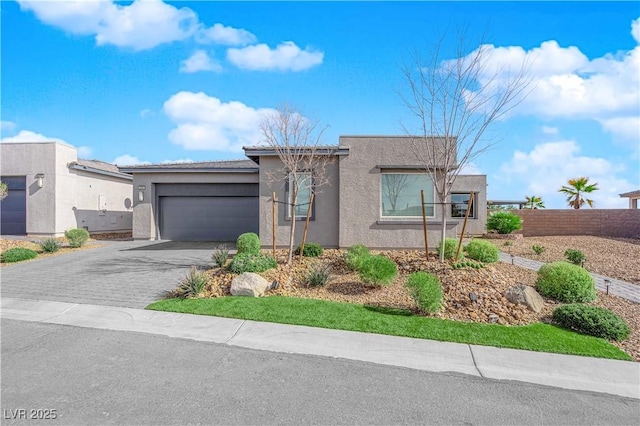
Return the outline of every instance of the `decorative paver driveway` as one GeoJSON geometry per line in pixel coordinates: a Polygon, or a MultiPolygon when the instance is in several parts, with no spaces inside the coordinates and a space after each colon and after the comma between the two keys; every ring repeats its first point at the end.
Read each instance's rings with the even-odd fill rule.
{"type": "Polygon", "coordinates": [[[150,303],[163,297],[163,293],[175,288],[180,278],[184,276],[192,265],[207,268],[213,265],[210,256],[217,243],[142,241],[101,241],[102,246],[72,253],[50,257],[3,267],[0,271],[1,288],[0,293],[2,297],[33,299],[139,308],[143,308],[150,303]]]}

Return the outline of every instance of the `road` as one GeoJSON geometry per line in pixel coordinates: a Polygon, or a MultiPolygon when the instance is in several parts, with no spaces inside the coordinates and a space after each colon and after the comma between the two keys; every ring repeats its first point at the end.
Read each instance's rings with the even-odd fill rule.
{"type": "Polygon", "coordinates": [[[637,424],[640,420],[640,400],[593,393],[567,390],[517,382],[498,381],[460,375],[435,373],[333,358],[276,353],[141,333],[114,331],[2,319],[2,390],[2,424],[182,424],[541,424],[637,424]],[[55,410],[56,420],[26,420],[11,418],[52,412],[30,410],[55,410]]]}

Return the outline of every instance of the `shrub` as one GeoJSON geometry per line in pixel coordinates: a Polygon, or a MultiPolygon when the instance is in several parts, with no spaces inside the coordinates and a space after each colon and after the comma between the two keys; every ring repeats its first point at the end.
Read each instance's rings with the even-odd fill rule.
{"type": "MultiPolygon", "coordinates": [[[[458,243],[458,240],[453,238],[446,238],[444,245],[444,255],[445,259],[454,259],[456,255],[458,243]]],[[[442,240],[438,243],[437,250],[439,256],[442,250],[442,240]]]]}
{"type": "Polygon", "coordinates": [[[532,249],[536,255],[541,255],[546,249],[544,246],[534,245],[533,244],[532,249]]]}
{"type": "Polygon", "coordinates": [[[345,256],[345,261],[348,267],[352,270],[358,271],[361,267],[364,260],[370,256],[369,250],[366,246],[359,244],[350,246],[345,256]]]}
{"type": "Polygon", "coordinates": [[[33,250],[19,247],[15,247],[8,250],[4,252],[0,255],[0,259],[2,262],[9,263],[17,262],[32,259],[37,257],[37,253],[33,250]]]}
{"type": "Polygon", "coordinates": [[[487,220],[487,230],[496,232],[499,234],[509,234],[522,228],[522,218],[514,213],[506,211],[498,211],[490,214],[487,220]]]}
{"type": "Polygon", "coordinates": [[[328,264],[317,263],[311,267],[305,279],[306,283],[312,286],[322,286],[328,283],[331,279],[331,268],[328,264]]]}
{"type": "Polygon", "coordinates": [[[493,244],[487,241],[481,240],[473,240],[468,243],[464,249],[468,257],[474,260],[487,263],[491,263],[496,262],[499,260],[497,247],[493,244]]]}
{"type": "Polygon", "coordinates": [[[213,252],[211,257],[217,267],[224,267],[227,261],[229,254],[230,251],[226,245],[222,245],[224,246],[217,247],[213,252]]]}
{"type": "MultiPolygon", "coordinates": [[[[308,257],[317,257],[323,255],[323,247],[319,244],[311,242],[305,244],[304,249],[303,256],[308,257]]],[[[294,253],[299,256],[301,247],[299,244],[294,253]]]]}
{"type": "Polygon", "coordinates": [[[70,246],[74,248],[78,248],[83,246],[87,242],[89,238],[89,233],[87,230],[80,228],[69,229],[69,230],[65,231],[65,236],[68,241],[70,246]]]}
{"type": "Polygon", "coordinates": [[[249,254],[256,255],[260,254],[260,243],[259,236],[254,233],[244,233],[239,236],[237,240],[237,254],[249,254]]]}
{"type": "Polygon", "coordinates": [[[472,261],[474,260],[464,260],[456,262],[455,262],[451,264],[452,268],[455,269],[472,268],[476,269],[480,269],[484,267],[483,263],[472,261]]]}
{"type": "Polygon", "coordinates": [[[61,245],[61,244],[56,238],[50,237],[40,242],[39,245],[41,249],[44,253],[52,253],[56,252],[60,249],[61,245]]]}
{"type": "Polygon", "coordinates": [[[553,318],[556,323],[562,327],[586,334],[611,340],[620,341],[625,340],[631,332],[630,328],[624,319],[608,309],[589,305],[579,304],[563,305],[557,308],[553,312],[553,318]]]}
{"type": "Polygon", "coordinates": [[[190,270],[185,277],[180,280],[179,285],[177,292],[178,297],[184,298],[191,297],[197,297],[203,290],[207,280],[205,275],[203,271],[198,270],[195,266],[192,266],[190,270]]]}
{"type": "Polygon", "coordinates": [[[276,260],[271,256],[263,254],[254,254],[242,253],[234,256],[228,268],[231,273],[240,274],[246,272],[263,272],[269,269],[276,268],[277,264],[276,260]]]}
{"type": "Polygon", "coordinates": [[[564,254],[564,255],[567,259],[567,260],[575,265],[581,265],[586,261],[586,257],[584,253],[582,251],[574,249],[567,249],[564,254]]]}
{"type": "Polygon", "coordinates": [[[443,291],[440,281],[436,275],[420,271],[410,274],[407,281],[407,285],[411,291],[413,297],[421,310],[432,314],[437,312],[443,305],[443,291]]]}
{"type": "Polygon", "coordinates": [[[359,270],[362,281],[368,284],[379,285],[390,285],[397,275],[397,266],[393,260],[379,255],[371,255],[366,257],[360,266],[359,270]]]}
{"type": "Polygon", "coordinates": [[[536,286],[541,295],[566,303],[587,302],[594,300],[596,296],[594,280],[586,270],[577,266],[563,261],[559,261],[543,265],[538,272],[536,286]]]}

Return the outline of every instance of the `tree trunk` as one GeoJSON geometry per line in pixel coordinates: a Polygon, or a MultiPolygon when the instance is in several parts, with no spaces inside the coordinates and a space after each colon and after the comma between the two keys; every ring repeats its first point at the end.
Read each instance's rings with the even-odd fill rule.
{"type": "Polygon", "coordinates": [[[441,203],[441,211],[442,215],[441,222],[441,239],[440,262],[444,263],[445,259],[445,255],[444,257],[445,251],[446,229],[446,205],[443,200],[441,203]]]}
{"type": "Polygon", "coordinates": [[[293,254],[295,227],[296,220],[295,219],[295,206],[293,203],[288,207],[290,208],[291,216],[290,234],[289,239],[289,250],[287,263],[289,266],[292,262],[293,254]]]}

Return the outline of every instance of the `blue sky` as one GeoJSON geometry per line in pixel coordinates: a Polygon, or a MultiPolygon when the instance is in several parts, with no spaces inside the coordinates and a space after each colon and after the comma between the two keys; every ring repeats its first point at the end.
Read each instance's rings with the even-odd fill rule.
{"type": "Polygon", "coordinates": [[[79,148],[79,157],[112,162],[120,165],[243,158],[240,146],[258,143],[260,115],[287,102],[329,126],[323,141],[337,145],[339,135],[403,135],[402,124],[410,123],[410,116],[399,95],[407,88],[399,67],[410,61],[412,50],[427,52],[429,44],[447,29],[468,25],[471,43],[486,32],[495,64],[528,60],[534,89],[507,119],[497,123],[491,133],[500,143],[469,165],[466,171],[487,174],[489,199],[523,199],[525,195],[541,195],[549,209],[567,207],[557,189],[571,177],[588,176],[602,188],[592,197],[600,208],[627,207],[617,194],[640,188],[640,6],[638,2],[279,2],[165,2],[154,0],[129,2],[95,1],[74,2],[20,0],[1,2],[2,46],[1,102],[2,142],[60,140],[79,148]]]}

